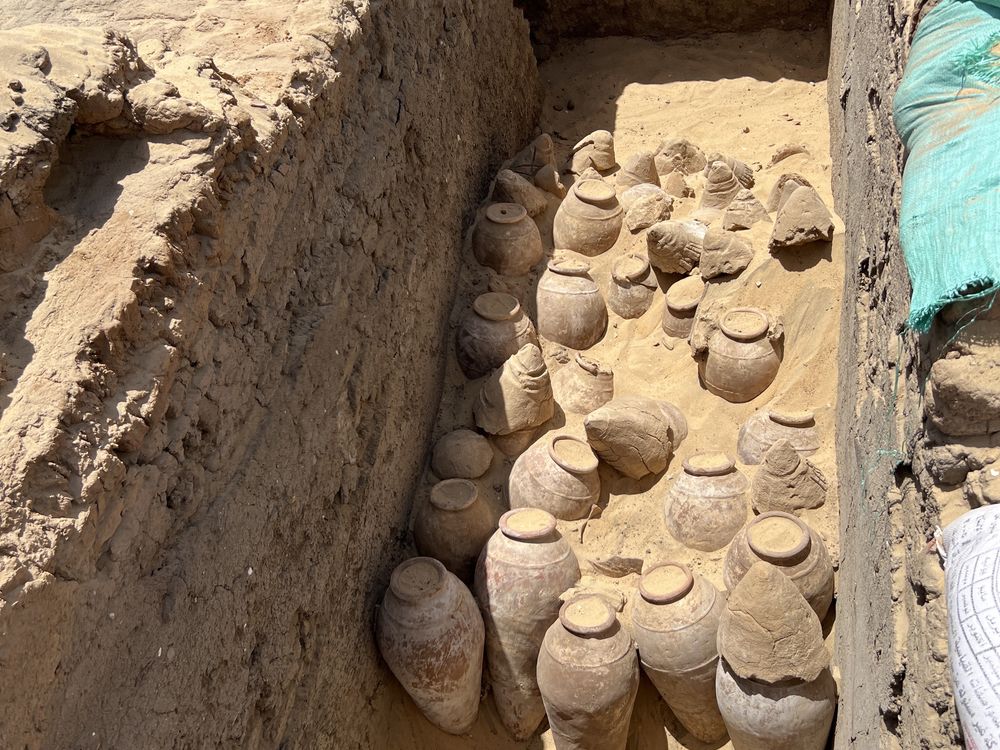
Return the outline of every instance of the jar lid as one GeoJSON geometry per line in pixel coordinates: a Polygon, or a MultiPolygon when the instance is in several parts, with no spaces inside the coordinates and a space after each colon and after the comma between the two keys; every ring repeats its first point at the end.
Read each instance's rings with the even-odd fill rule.
{"type": "Polygon", "coordinates": [[[613,277],[620,283],[629,282],[638,283],[643,281],[649,273],[650,265],[647,259],[639,255],[630,253],[620,258],[615,262],[612,273],[613,277]]]}
{"type": "Polygon", "coordinates": [[[769,321],[766,313],[758,308],[744,307],[730,309],[721,320],[720,327],[725,335],[735,340],[742,341],[750,341],[758,339],[767,333],[769,326],[769,321]]]}
{"type": "Polygon", "coordinates": [[[594,205],[603,205],[617,202],[615,190],[612,186],[602,180],[592,179],[586,179],[573,186],[574,195],[582,201],[594,205]]]}
{"type": "Polygon", "coordinates": [[[569,631],[577,635],[584,636],[600,635],[610,630],[616,622],[615,612],[607,601],[601,596],[597,594],[582,594],[574,597],[560,607],[559,616],[561,624],[569,631]]]}
{"type": "Polygon", "coordinates": [[[773,409],[769,411],[769,418],[774,422],[782,425],[794,427],[806,427],[813,424],[815,416],[813,411],[809,410],[777,410],[773,409]]]}
{"type": "Polygon", "coordinates": [[[598,469],[598,459],[588,443],[575,437],[567,435],[556,435],[549,441],[548,452],[553,461],[562,468],[574,474],[590,473],[598,469]]]}
{"type": "Polygon", "coordinates": [[[584,261],[564,256],[559,256],[548,261],[547,267],[550,271],[562,275],[585,276],[589,274],[590,269],[590,265],[584,261]]]}
{"type": "Polygon", "coordinates": [[[672,309],[678,311],[689,311],[697,308],[705,294],[706,288],[704,280],[699,276],[690,276],[673,283],[666,292],[666,303],[672,309]]]}
{"type": "Polygon", "coordinates": [[[516,223],[524,219],[527,215],[526,209],[521,205],[514,203],[492,203],[486,210],[486,215],[489,220],[495,223],[506,224],[511,224],[516,223]]]}
{"type": "Polygon", "coordinates": [[[395,568],[390,578],[390,588],[393,594],[404,601],[415,602],[427,599],[440,590],[444,585],[447,579],[447,572],[443,564],[434,558],[426,557],[414,557],[403,562],[395,568]]]}
{"type": "Polygon", "coordinates": [[[691,456],[683,462],[683,467],[686,473],[697,476],[716,476],[728,473],[735,468],[735,461],[723,451],[704,451],[691,456]]]}
{"type": "Polygon", "coordinates": [[[518,300],[510,294],[499,292],[488,292],[478,296],[473,303],[473,309],[482,318],[492,321],[506,321],[515,318],[521,309],[518,300]]]}
{"type": "Polygon", "coordinates": [[[442,511],[458,511],[467,508],[475,502],[478,496],[477,486],[471,480],[459,478],[454,478],[441,481],[434,485],[430,494],[430,503],[442,511]]]}
{"type": "Polygon", "coordinates": [[[779,564],[791,562],[804,554],[811,545],[810,532],[805,523],[793,515],[778,511],[773,511],[762,514],[748,525],[746,535],[749,546],[756,555],[765,561],[779,564]]]}
{"type": "Polygon", "coordinates": [[[509,538],[519,540],[532,540],[546,537],[556,530],[556,519],[549,512],[539,509],[526,507],[509,510],[502,515],[499,522],[499,527],[502,533],[509,538]]]}
{"type": "Polygon", "coordinates": [[[656,604],[669,604],[684,598],[692,590],[694,583],[693,572],[685,565],[674,562],[668,562],[653,567],[639,579],[639,590],[641,595],[646,601],[656,604]]]}

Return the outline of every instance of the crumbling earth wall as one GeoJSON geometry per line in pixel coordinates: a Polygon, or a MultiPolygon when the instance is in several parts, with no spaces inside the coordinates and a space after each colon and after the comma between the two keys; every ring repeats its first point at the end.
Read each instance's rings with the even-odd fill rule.
{"type": "Polygon", "coordinates": [[[375,601],[402,550],[401,537],[437,403],[446,326],[464,226],[496,166],[527,140],[537,119],[539,91],[525,20],[506,0],[310,0],[249,5],[231,0],[125,4],[28,2],[0,10],[0,232],[0,336],[3,376],[0,403],[0,747],[350,747],[359,744],[369,699],[382,672],[370,634],[375,601]]]}

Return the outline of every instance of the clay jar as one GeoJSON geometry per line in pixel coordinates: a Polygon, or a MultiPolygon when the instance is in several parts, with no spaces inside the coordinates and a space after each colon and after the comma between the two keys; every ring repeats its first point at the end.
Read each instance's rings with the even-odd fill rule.
{"type": "Polygon", "coordinates": [[[739,677],[726,664],[724,660],[720,660],[717,670],[716,691],[719,707],[726,724],[734,750],[823,750],[826,746],[836,704],[836,685],[828,669],[824,670],[818,679],[810,682],[788,681],[772,685],[739,677]]]}
{"type": "Polygon", "coordinates": [[[584,415],[588,414],[611,400],[614,393],[614,376],[611,368],[578,352],[572,362],[568,364],[551,376],[553,390],[558,404],[567,412],[584,415]]]}
{"type": "Polygon", "coordinates": [[[631,319],[639,317],[647,311],[652,303],[655,290],[658,286],[655,275],[647,259],[637,254],[629,254],[617,259],[612,268],[611,281],[608,290],[608,307],[622,318],[631,319]]]}
{"type": "Polygon", "coordinates": [[[472,728],[477,716],[480,699],[484,638],[484,625],[472,594],[441,562],[428,557],[416,557],[401,563],[394,571],[377,617],[376,639],[380,652],[394,675],[429,721],[444,731],[453,734],[464,734],[472,728]]]}
{"type": "Polygon", "coordinates": [[[563,520],[574,520],[585,517],[599,497],[600,489],[597,458],[586,442],[567,435],[546,436],[534,444],[515,461],[507,482],[510,508],[532,507],[544,510],[563,520]]]}
{"type": "Polygon", "coordinates": [[[475,483],[465,479],[449,479],[437,483],[431,490],[428,502],[419,509],[414,520],[413,537],[419,554],[440,560],[449,571],[464,581],[471,582],[479,554],[495,528],[493,513],[487,504],[480,498],[475,483]]]}
{"type": "Polygon", "coordinates": [[[557,257],[548,262],[547,269],[540,279],[536,293],[538,332],[551,341],[578,350],[586,349],[598,343],[607,328],[607,311],[599,287],[589,275],[590,266],[585,262],[565,257],[557,257]]]}
{"type": "Polygon", "coordinates": [[[834,574],[828,551],[822,539],[803,521],[791,514],[775,511],[761,514],[736,535],[726,555],[723,572],[726,588],[732,591],[754,563],[762,560],[775,566],[791,579],[822,622],[832,602],[834,590],[834,574]]]}
{"type": "Polygon", "coordinates": [[[690,335],[699,304],[704,296],[706,288],[705,281],[699,276],[691,276],[677,281],[668,288],[665,299],[665,304],[661,326],[664,333],[671,337],[685,339],[690,335]]]}
{"type": "Polygon", "coordinates": [[[702,382],[709,391],[731,402],[738,403],[749,401],[764,392],[774,379],[779,369],[780,357],[769,335],[769,319],[767,313],[757,308],[735,308],[728,311],[721,319],[718,330],[709,338],[707,355],[700,361],[700,371],[702,382]]]}
{"type": "Polygon", "coordinates": [[[760,464],[768,450],[776,443],[783,439],[788,441],[800,456],[805,457],[813,455],[821,447],[813,411],[794,411],[771,409],[760,411],[751,416],[740,429],[737,447],[738,456],[745,464],[752,465],[760,464]]]}
{"type": "Polygon", "coordinates": [[[639,597],[633,600],[631,631],[637,646],[642,667],[674,714],[689,732],[703,742],[716,742],[727,734],[715,697],[716,668],[718,660],[717,633],[725,600],[709,581],[678,563],[666,563],[653,567],[639,581],[639,597]]]}
{"type": "Polygon", "coordinates": [[[472,236],[473,253],[478,262],[500,273],[515,276],[527,274],[543,257],[543,248],[539,230],[523,206],[513,203],[494,203],[489,206],[477,223],[472,236]]]}
{"type": "Polygon", "coordinates": [[[708,552],[720,549],[729,543],[744,525],[747,515],[747,496],[750,481],[735,468],[735,462],[723,452],[711,451],[693,455],[684,462],[683,469],[668,491],[665,506],[665,517],[667,528],[672,536],[690,548],[708,552]]]}
{"type": "Polygon", "coordinates": [[[620,233],[623,220],[623,210],[617,199],[614,188],[601,180],[585,179],[573,185],[556,212],[553,225],[554,247],[559,250],[569,250],[592,257],[604,252],[613,246],[620,233]]]}
{"type": "Polygon", "coordinates": [[[558,619],[547,631],[538,657],[537,679],[557,750],[625,750],[631,715],[639,684],[638,661],[631,637],[620,624],[613,609],[602,596],[591,594],[574,597],[561,608],[558,619]]]}
{"type": "Polygon", "coordinates": [[[494,292],[489,292],[476,297],[470,310],[460,323],[456,338],[457,361],[467,378],[474,379],[487,375],[500,366],[523,346],[529,343],[537,345],[538,341],[534,326],[521,307],[516,298],[509,294],[494,292]]]}
{"type": "Polygon", "coordinates": [[[500,718],[515,740],[524,740],[535,732],[545,714],[536,679],[536,664],[540,646],[547,630],[557,618],[561,603],[560,596],[580,580],[579,563],[567,540],[557,531],[555,518],[545,511],[529,508],[510,510],[501,517],[498,531],[493,534],[484,549],[477,568],[474,589],[486,627],[486,653],[488,678],[500,718]]]}

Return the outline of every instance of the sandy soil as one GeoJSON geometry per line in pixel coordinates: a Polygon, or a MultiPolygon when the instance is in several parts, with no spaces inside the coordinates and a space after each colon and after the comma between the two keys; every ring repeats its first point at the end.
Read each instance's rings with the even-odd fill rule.
{"type": "MultiPolygon", "coordinates": [[[[751,239],[756,254],[750,267],[733,280],[711,285],[708,298],[763,307],[783,317],[786,338],[783,363],[775,382],[759,397],[746,404],[731,404],[709,393],[699,383],[696,364],[686,343],[666,338],[660,327],[665,288],[673,279],[663,276],[652,308],[637,320],[624,320],[611,313],[606,337],[586,353],[614,367],[616,395],[634,393],[670,400],[681,408],[689,421],[689,434],[662,475],[634,482],[602,464],[602,515],[587,522],[559,522],[580,559],[585,585],[618,590],[628,599],[635,589],[637,575],[612,578],[601,575],[592,563],[613,556],[642,558],[646,564],[668,560],[683,560],[723,589],[721,570],[725,550],[703,554],[684,547],[667,534],[662,517],[664,497],[683,460],[698,450],[717,449],[735,456],[738,428],[755,411],[774,403],[793,409],[814,409],[824,444],[813,460],[824,472],[831,486],[825,506],[802,515],[825,539],[835,562],[838,558],[834,417],[843,263],[840,221],[834,243],[773,257],[766,248],[772,224],[761,223],[742,235],[751,239]]],[[[784,172],[797,172],[809,179],[832,208],[824,52],[821,45],[805,37],[770,32],[754,36],[721,36],[695,42],[665,44],[627,38],[589,40],[562,47],[541,68],[548,92],[540,129],[552,133],[564,157],[579,138],[599,127],[613,132],[619,164],[637,150],[654,150],[665,136],[686,137],[707,152],[717,151],[740,158],[756,169],[755,195],[764,203],[773,184],[784,172]],[[785,144],[803,144],[809,150],[768,167],[774,153],[785,144]]],[[[377,702],[370,746],[408,748],[553,747],[547,732],[521,746],[508,739],[488,699],[471,738],[445,736],[419,717],[397,684],[388,684],[377,702]]],[[[629,748],[704,748],[684,734],[645,678],[633,719],[629,748]]],[[[477,294],[505,284],[534,317],[534,290],[538,275],[514,281],[499,279],[475,264],[470,251],[452,316],[454,326],[477,294]]],[[[473,423],[470,410],[481,381],[466,382],[451,354],[436,435],[473,423]]],[[[615,247],[591,261],[593,278],[606,289],[614,259],[634,248],[645,249],[644,232],[634,237],[625,229],[615,247]]],[[[505,509],[502,490],[512,462],[498,453],[491,470],[479,483],[498,513],[505,509]]],[[[545,429],[583,436],[582,418],[559,411],[545,429]]],[[[563,347],[542,342],[551,374],[570,359],[563,347]]],[[[551,249],[551,223],[558,201],[553,199],[549,211],[537,220],[551,249]]],[[[684,218],[697,207],[697,197],[676,203],[673,218],[684,218]]],[[[423,502],[433,477],[428,473],[428,484],[416,502],[423,502]]],[[[739,467],[751,478],[756,467],[739,467]]],[[[702,184],[691,181],[700,198],[702,184]]],[[[834,614],[824,623],[829,634],[834,614]]]]}

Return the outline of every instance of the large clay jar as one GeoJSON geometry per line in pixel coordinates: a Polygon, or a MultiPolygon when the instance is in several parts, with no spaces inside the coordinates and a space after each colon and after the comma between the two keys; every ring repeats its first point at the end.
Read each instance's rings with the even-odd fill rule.
{"type": "Polygon", "coordinates": [[[647,259],[641,255],[629,254],[618,259],[613,265],[610,284],[608,288],[608,307],[622,318],[631,319],[639,317],[647,311],[652,303],[655,290],[658,285],[655,275],[647,259]]]}
{"type": "Polygon", "coordinates": [[[431,490],[428,502],[419,508],[414,520],[413,535],[418,552],[422,555],[434,558],[442,562],[449,571],[466,582],[471,582],[479,554],[495,528],[494,515],[488,504],[480,498],[475,482],[464,479],[449,479],[437,483],[431,490]]]}
{"type": "Polygon", "coordinates": [[[550,419],[554,412],[554,401],[550,379],[540,348],[534,344],[526,344],[487,379],[483,383],[473,407],[476,424],[487,433],[497,436],[504,436],[532,430],[550,419]]]}
{"type": "Polygon", "coordinates": [[[476,719],[480,700],[484,639],[484,625],[474,598],[469,590],[437,560],[425,557],[416,557],[403,562],[392,573],[389,588],[378,611],[376,630],[376,640],[381,653],[392,672],[429,721],[444,731],[453,734],[464,734],[471,729],[476,719]]]}
{"type": "Polygon", "coordinates": [[[757,308],[735,308],[728,311],[721,319],[718,330],[709,338],[707,355],[700,362],[701,379],[709,391],[731,402],[739,403],[751,400],[764,392],[774,379],[780,366],[780,357],[769,335],[769,319],[767,313],[757,308]]]}
{"type": "Polygon", "coordinates": [[[760,464],[768,450],[779,441],[783,439],[788,441],[800,456],[807,457],[817,452],[820,446],[819,436],[812,411],[793,411],[773,409],[764,409],[751,416],[740,429],[737,447],[738,454],[742,462],[749,465],[760,464]]]}
{"type": "Polygon", "coordinates": [[[686,339],[691,333],[698,307],[705,293],[706,287],[705,283],[700,276],[692,276],[678,280],[669,287],[666,293],[664,310],[661,325],[663,332],[669,336],[676,338],[686,339]]]}
{"type": "Polygon", "coordinates": [[[637,646],[642,667],[674,714],[689,732],[703,742],[711,743],[723,738],[727,733],[715,697],[716,666],[718,661],[717,632],[725,600],[708,580],[678,563],[666,563],[654,567],[643,575],[639,582],[639,594],[632,606],[631,631],[637,646]]]}
{"type": "Polygon", "coordinates": [[[739,677],[726,664],[724,660],[720,660],[717,668],[716,689],[718,704],[727,727],[734,750],[823,750],[826,746],[836,706],[836,685],[828,669],[824,670],[818,679],[810,682],[788,681],[772,685],[739,677]]]}
{"type": "Polygon", "coordinates": [[[561,520],[574,520],[585,517],[600,496],[600,481],[598,473],[598,459],[586,442],[567,435],[553,435],[539,440],[515,461],[508,479],[509,508],[531,507],[545,510],[561,520]]]}
{"type": "Polygon", "coordinates": [[[561,603],[560,596],[580,580],[579,563],[569,544],[556,528],[555,518],[545,511],[529,508],[510,510],[501,517],[498,531],[492,536],[483,551],[476,572],[474,589],[486,627],[486,655],[488,678],[500,718],[515,740],[524,740],[535,732],[545,714],[536,678],[536,664],[540,646],[547,630],[557,618],[561,603]]]}
{"type": "Polygon", "coordinates": [[[747,515],[749,481],[735,466],[734,461],[723,452],[711,451],[696,454],[684,461],[683,470],[668,490],[665,505],[666,525],[671,535],[688,547],[706,552],[718,550],[729,544],[745,523],[747,515]]]}
{"type": "Polygon", "coordinates": [[[477,223],[472,236],[473,252],[478,262],[500,273],[515,276],[527,274],[543,257],[543,248],[539,230],[523,206],[513,203],[494,203],[489,206],[477,223]]]}
{"type": "Polygon", "coordinates": [[[538,658],[537,679],[557,750],[625,750],[630,721],[639,683],[638,662],[633,640],[619,622],[614,611],[604,598],[595,594],[574,597],[561,608],[558,620],[547,630],[538,658]]]}
{"type": "Polygon", "coordinates": [[[589,256],[597,255],[611,248],[619,237],[623,220],[623,210],[617,199],[614,188],[601,180],[588,179],[574,184],[557,210],[553,225],[554,247],[558,250],[568,250],[589,256]]]}
{"type": "Polygon", "coordinates": [[[826,546],[821,537],[800,519],[790,514],[776,511],[761,514],[736,535],[726,555],[723,572],[726,588],[732,591],[754,563],[762,560],[775,566],[792,580],[822,622],[833,600],[834,586],[834,572],[826,546]]]}
{"type": "Polygon", "coordinates": [[[487,375],[500,366],[527,343],[539,344],[534,326],[524,312],[516,298],[509,294],[494,292],[488,292],[477,297],[470,310],[461,321],[456,338],[456,346],[458,362],[467,378],[474,379],[487,375]]]}
{"type": "Polygon", "coordinates": [[[614,393],[614,376],[611,368],[578,352],[572,361],[559,370],[551,377],[553,390],[557,403],[567,412],[584,415],[588,414],[611,400],[614,393]]]}
{"type": "Polygon", "coordinates": [[[550,261],[539,281],[536,295],[538,332],[551,341],[578,350],[588,349],[600,340],[607,327],[607,310],[599,288],[589,274],[590,268],[586,262],[560,257],[550,261]]]}

